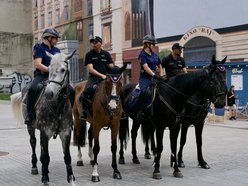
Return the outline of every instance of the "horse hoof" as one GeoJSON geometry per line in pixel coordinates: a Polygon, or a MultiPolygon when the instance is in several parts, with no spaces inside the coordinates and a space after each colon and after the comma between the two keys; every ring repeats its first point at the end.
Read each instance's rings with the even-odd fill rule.
{"type": "Polygon", "coordinates": [[[122,179],[122,177],[120,173],[121,172],[114,172],[113,174],[113,178],[116,179],[122,179]]]}
{"type": "Polygon", "coordinates": [[[179,172],[174,171],[173,174],[174,177],[179,178],[183,178],[183,174],[179,171],[179,172]]]}
{"type": "Polygon", "coordinates": [[[48,181],[44,181],[43,186],[49,186],[49,185],[48,181]]]}
{"type": "Polygon", "coordinates": [[[37,167],[31,169],[31,174],[33,175],[37,175],[38,174],[38,170],[37,167]]]}
{"type": "Polygon", "coordinates": [[[100,182],[100,180],[99,176],[92,176],[92,182],[100,182]]]}
{"type": "Polygon", "coordinates": [[[132,160],[134,164],[140,164],[140,162],[138,158],[135,158],[132,160]]]}
{"type": "Polygon", "coordinates": [[[151,155],[149,154],[145,154],[144,157],[146,159],[151,159],[151,155]]]}
{"type": "Polygon", "coordinates": [[[119,158],[119,159],[118,163],[121,164],[125,164],[125,159],[123,158],[119,158]]]}
{"type": "Polygon", "coordinates": [[[162,179],[160,172],[156,173],[153,173],[153,179],[162,179]]]}
{"type": "Polygon", "coordinates": [[[198,166],[204,169],[210,169],[210,166],[206,163],[204,164],[199,164],[198,166]]]}
{"type": "Polygon", "coordinates": [[[77,166],[84,166],[82,159],[81,161],[77,161],[77,166]]]}

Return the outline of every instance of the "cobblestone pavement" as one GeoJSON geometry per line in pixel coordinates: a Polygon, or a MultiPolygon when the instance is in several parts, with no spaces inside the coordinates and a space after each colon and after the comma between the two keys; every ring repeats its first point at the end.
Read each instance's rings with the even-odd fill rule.
{"type": "MultiPolygon", "coordinates": [[[[138,155],[142,164],[134,165],[132,162],[131,149],[129,140],[128,148],[125,152],[126,164],[118,166],[123,178],[115,181],[112,177],[110,139],[110,131],[101,130],[100,143],[101,147],[99,157],[99,171],[101,182],[95,183],[91,183],[91,173],[92,169],[87,154],[87,147],[83,148],[83,160],[85,165],[82,167],[76,167],[77,153],[77,147],[71,146],[72,165],[76,181],[76,185],[80,186],[95,185],[138,185],[169,185],[177,186],[181,185],[188,186],[195,185],[206,186],[211,185],[222,186],[248,186],[248,178],[248,122],[246,121],[236,120],[238,121],[227,121],[224,123],[206,123],[203,135],[203,149],[204,157],[212,169],[206,170],[202,169],[197,166],[196,149],[194,127],[189,127],[188,138],[184,152],[184,161],[187,168],[181,169],[184,176],[183,178],[177,178],[173,177],[173,171],[169,165],[170,160],[169,139],[168,130],[165,130],[164,143],[164,148],[161,160],[161,175],[164,177],[160,180],[152,180],[152,171],[153,173],[152,160],[144,160],[144,146],[139,135],[137,139],[138,155]]],[[[31,186],[42,185],[41,180],[41,163],[38,161],[39,175],[30,175],[31,167],[31,149],[29,145],[29,137],[26,128],[21,128],[17,126],[12,114],[9,101],[0,101],[0,186],[31,186]]],[[[69,185],[66,180],[66,171],[64,163],[61,143],[59,137],[55,140],[51,139],[49,144],[50,156],[50,163],[49,167],[50,173],[50,186],[69,185]]],[[[40,152],[39,139],[39,132],[36,133],[38,137],[37,146],[37,155],[39,156],[40,152]]]]}

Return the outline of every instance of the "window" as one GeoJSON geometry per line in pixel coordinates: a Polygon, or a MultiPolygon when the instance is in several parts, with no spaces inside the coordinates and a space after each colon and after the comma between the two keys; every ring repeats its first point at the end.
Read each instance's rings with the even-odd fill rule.
{"type": "Polygon", "coordinates": [[[60,9],[56,9],[55,14],[55,24],[59,24],[60,22],[60,9]]]}
{"type": "Polygon", "coordinates": [[[38,7],[38,2],[37,1],[39,0],[33,0],[33,7],[36,8],[38,7]]]}
{"type": "Polygon", "coordinates": [[[88,10],[87,11],[87,15],[90,16],[92,15],[92,0],[87,0],[87,4],[88,10]]]}
{"type": "Polygon", "coordinates": [[[45,4],[45,0],[41,0],[40,3],[41,1],[41,5],[39,6],[43,6],[45,4]]]}
{"type": "Polygon", "coordinates": [[[82,41],[83,39],[83,26],[82,21],[78,21],[76,24],[76,36],[79,41],[82,41]]]}
{"type": "Polygon", "coordinates": [[[111,0],[101,0],[101,10],[104,11],[109,11],[111,7],[111,0]]]}
{"type": "Polygon", "coordinates": [[[81,10],[82,10],[82,0],[75,0],[74,3],[74,11],[77,12],[81,10]]]}
{"type": "Polygon", "coordinates": [[[91,37],[92,39],[94,30],[93,27],[93,23],[92,23],[88,25],[88,35],[90,39],[91,37]]]}
{"type": "Polygon", "coordinates": [[[48,26],[51,26],[52,24],[52,12],[48,12],[48,26]]]}
{"type": "Polygon", "coordinates": [[[69,6],[67,4],[64,8],[64,18],[65,20],[69,20],[69,6]]]}
{"type": "Polygon", "coordinates": [[[130,14],[128,11],[125,16],[125,40],[131,40],[131,21],[130,14]]]}
{"type": "Polygon", "coordinates": [[[103,45],[106,50],[111,50],[112,39],[111,34],[111,23],[106,23],[108,24],[104,24],[103,27],[103,33],[102,31],[103,35],[103,45]]]}
{"type": "Polygon", "coordinates": [[[35,17],[34,20],[34,29],[35,31],[38,30],[38,17],[35,17]]]}
{"type": "Polygon", "coordinates": [[[45,17],[43,13],[41,16],[40,28],[43,29],[45,26],[45,17]]]}

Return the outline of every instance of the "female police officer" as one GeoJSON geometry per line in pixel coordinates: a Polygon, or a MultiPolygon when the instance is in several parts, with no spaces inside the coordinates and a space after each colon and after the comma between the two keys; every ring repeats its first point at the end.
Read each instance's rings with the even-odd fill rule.
{"type": "Polygon", "coordinates": [[[32,123],[35,118],[35,114],[34,105],[36,100],[38,88],[38,84],[48,78],[48,67],[50,64],[50,58],[46,55],[46,51],[52,54],[60,53],[60,50],[56,47],[54,46],[57,44],[58,38],[60,38],[59,34],[55,29],[51,28],[47,29],[45,29],[42,35],[43,41],[40,45],[40,43],[35,44],[33,48],[33,56],[35,69],[34,74],[34,78],[31,84],[27,94],[27,115],[25,119],[25,124],[30,125],[32,125],[32,123]]]}
{"type": "Polygon", "coordinates": [[[150,35],[146,35],[143,39],[143,50],[140,52],[139,57],[140,64],[141,68],[140,74],[139,85],[141,92],[139,97],[140,109],[140,110],[137,115],[137,119],[140,120],[144,118],[144,116],[143,109],[144,111],[146,105],[146,101],[144,99],[147,88],[151,86],[152,82],[152,78],[154,78],[157,74],[158,71],[159,76],[162,76],[162,69],[161,62],[157,54],[152,50],[155,45],[157,42],[154,36],[150,35]]]}

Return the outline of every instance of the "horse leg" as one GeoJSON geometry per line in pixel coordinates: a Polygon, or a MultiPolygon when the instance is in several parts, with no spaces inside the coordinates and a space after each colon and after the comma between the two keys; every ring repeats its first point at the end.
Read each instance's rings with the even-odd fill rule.
{"type": "Polygon", "coordinates": [[[100,150],[99,140],[99,136],[100,128],[99,128],[97,123],[94,123],[94,128],[92,128],[94,140],[94,144],[93,151],[94,157],[92,167],[93,165],[92,177],[92,181],[95,182],[99,182],[100,180],[99,173],[98,175],[98,170],[97,170],[98,168],[97,157],[100,150]]]}
{"type": "Polygon", "coordinates": [[[120,146],[119,155],[120,155],[118,163],[121,164],[125,164],[124,151],[124,140],[122,139],[120,139],[120,146]]]}
{"type": "Polygon", "coordinates": [[[36,141],[35,132],[35,128],[34,128],[31,126],[27,126],[27,129],[30,136],[30,143],[32,150],[32,155],[31,159],[32,159],[31,161],[32,165],[31,174],[33,175],[37,175],[38,173],[37,162],[37,158],[35,150],[36,148],[36,141]]]}
{"type": "Polygon", "coordinates": [[[88,140],[89,144],[88,149],[88,155],[90,159],[90,163],[92,166],[94,161],[93,147],[92,149],[93,145],[93,136],[92,125],[90,125],[90,128],[88,130],[88,140]]]}
{"type": "Polygon", "coordinates": [[[47,183],[49,182],[49,178],[48,174],[49,172],[48,168],[50,160],[48,149],[48,145],[49,139],[44,132],[41,131],[40,134],[40,141],[41,151],[40,160],[42,164],[42,180],[41,180],[44,186],[50,185],[47,183]]]}
{"type": "MultiPolygon", "coordinates": [[[[145,149],[145,153],[144,158],[147,159],[151,159],[151,155],[149,151],[149,140],[148,139],[144,140],[146,141],[145,149]]],[[[155,145],[154,134],[153,134],[150,136],[151,150],[153,153],[154,156],[155,152],[155,145]]]]}
{"type": "Polygon", "coordinates": [[[177,160],[177,140],[180,129],[180,124],[175,124],[175,126],[174,127],[170,129],[170,136],[171,152],[171,167],[175,168],[173,173],[174,177],[180,178],[184,176],[182,174],[178,167],[177,160]]]}
{"type": "Polygon", "coordinates": [[[65,131],[60,133],[60,137],[62,144],[63,151],[64,155],[64,161],[66,165],[67,175],[67,179],[68,183],[73,183],[75,181],[75,177],[74,177],[72,168],[71,163],[70,147],[71,133],[70,129],[69,129],[65,131]]]}
{"type": "Polygon", "coordinates": [[[181,127],[181,133],[180,144],[180,148],[178,154],[178,167],[183,168],[185,168],[185,165],[182,158],[183,150],[184,146],[186,142],[188,127],[188,125],[183,123],[181,127]]]}
{"type": "Polygon", "coordinates": [[[121,174],[117,167],[116,155],[117,149],[117,138],[119,126],[116,122],[114,125],[113,123],[113,126],[111,130],[111,141],[112,145],[111,143],[112,160],[112,167],[114,172],[113,173],[113,178],[116,179],[122,179],[122,178],[121,174]]]}
{"type": "MultiPolygon", "coordinates": [[[[160,172],[160,162],[161,154],[163,150],[163,141],[164,129],[161,129],[157,128],[156,133],[156,138],[157,144],[156,153],[154,157],[154,167],[153,178],[156,179],[162,179],[160,172]]],[[[154,134],[152,131],[152,135],[154,134]]]]}
{"type": "Polygon", "coordinates": [[[197,151],[198,162],[200,167],[206,169],[210,169],[210,167],[207,163],[203,158],[202,151],[202,133],[204,124],[204,120],[196,124],[195,125],[195,133],[196,137],[197,151]]]}
{"type": "Polygon", "coordinates": [[[132,146],[132,150],[133,160],[132,158],[133,163],[138,164],[140,164],[140,162],[137,156],[136,144],[137,132],[140,126],[140,124],[137,120],[133,120],[133,123],[131,131],[132,146]]]}
{"type": "Polygon", "coordinates": [[[124,147],[126,150],[127,143],[127,139],[129,136],[129,121],[128,117],[125,118],[120,120],[119,134],[120,148],[119,153],[120,157],[119,158],[119,162],[117,163],[121,164],[125,164],[124,153],[124,147]]]}

